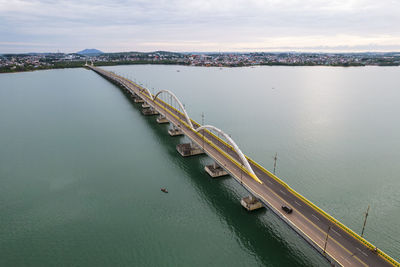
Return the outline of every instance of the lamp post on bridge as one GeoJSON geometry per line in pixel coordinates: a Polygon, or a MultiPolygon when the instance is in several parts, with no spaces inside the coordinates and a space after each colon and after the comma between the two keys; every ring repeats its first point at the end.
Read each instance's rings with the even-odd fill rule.
{"type": "MultiPolygon", "coordinates": [[[[205,131],[203,128],[202,133],[202,137],[203,145],[202,143],[203,147],[203,152],[204,150],[204,131],[205,131]]],[[[204,113],[203,111],[201,115],[202,117],[202,126],[204,126],[204,113]]]]}
{"type": "Polygon", "coordinates": [[[273,172],[275,176],[276,173],[276,168],[277,158],[278,160],[277,156],[277,152],[276,151],[274,158],[273,157],[274,161],[274,169],[273,172]]]}
{"type": "Polygon", "coordinates": [[[242,180],[243,168],[243,162],[241,162],[241,166],[240,175],[240,180],[241,184],[243,184],[242,180]]]}
{"type": "MultiPolygon", "coordinates": [[[[232,149],[230,147],[226,146],[226,150],[228,155],[229,155],[229,149],[232,149]]],[[[232,138],[231,134],[228,134],[229,137],[232,138]]]]}
{"type": "Polygon", "coordinates": [[[368,215],[369,209],[370,209],[370,205],[368,205],[367,212],[366,210],[365,217],[362,230],[361,235],[362,238],[364,233],[365,228],[368,215]]]}

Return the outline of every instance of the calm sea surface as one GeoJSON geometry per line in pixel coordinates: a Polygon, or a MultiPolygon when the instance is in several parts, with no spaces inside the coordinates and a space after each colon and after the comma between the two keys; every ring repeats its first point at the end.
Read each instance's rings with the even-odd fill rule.
{"type": "MultiPolygon", "coordinates": [[[[158,125],[153,117],[142,117],[139,105],[133,103],[115,86],[93,72],[83,69],[65,69],[0,75],[0,266],[329,266],[325,260],[270,211],[264,210],[248,213],[238,203],[247,193],[230,177],[212,180],[203,170],[204,165],[212,161],[205,156],[182,158],[174,148],[184,137],[171,138],[167,133],[168,125],[158,125]],[[168,187],[169,194],[160,193],[160,187],[168,187]]],[[[360,234],[366,209],[371,206],[364,237],[395,258],[400,260],[400,67],[333,68],[329,67],[290,67],[214,68],[171,66],[137,65],[104,67],[138,82],[156,92],[161,89],[172,90],[183,102],[190,116],[201,123],[204,112],[204,122],[222,129],[233,138],[246,154],[272,171],[274,154],[278,152],[277,175],[296,190],[360,234]]]]}

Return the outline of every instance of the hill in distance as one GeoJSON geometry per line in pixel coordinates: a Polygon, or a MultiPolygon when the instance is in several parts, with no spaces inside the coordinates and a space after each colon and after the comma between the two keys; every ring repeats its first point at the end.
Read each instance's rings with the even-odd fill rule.
{"type": "Polygon", "coordinates": [[[76,53],[77,54],[88,56],[96,56],[102,54],[103,54],[103,52],[99,50],[95,49],[85,49],[76,53]]]}

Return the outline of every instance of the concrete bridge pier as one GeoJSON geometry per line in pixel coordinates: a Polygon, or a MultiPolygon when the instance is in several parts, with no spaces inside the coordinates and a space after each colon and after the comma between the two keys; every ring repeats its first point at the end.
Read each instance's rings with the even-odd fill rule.
{"type": "Polygon", "coordinates": [[[213,178],[215,178],[228,175],[228,173],[225,169],[220,166],[215,162],[213,163],[215,164],[207,165],[204,168],[207,173],[213,178]]]}
{"type": "Polygon", "coordinates": [[[263,208],[263,206],[261,202],[258,199],[251,195],[250,195],[247,197],[242,198],[240,202],[243,207],[249,211],[257,210],[258,209],[263,208]]]}
{"type": "Polygon", "coordinates": [[[142,109],[142,114],[146,116],[157,115],[160,113],[153,108],[151,107],[148,108],[146,108],[142,109]]]}
{"type": "Polygon", "coordinates": [[[144,100],[138,96],[136,98],[135,96],[134,102],[137,103],[144,103],[144,100]]]}
{"type": "Polygon", "coordinates": [[[172,128],[168,130],[168,132],[170,135],[171,136],[178,136],[183,135],[183,131],[178,127],[180,127],[179,124],[177,128],[174,124],[172,124],[172,128]]]}
{"type": "Polygon", "coordinates": [[[158,122],[156,123],[162,124],[169,123],[169,122],[164,115],[161,114],[161,115],[157,117],[156,121],[158,122]]]}
{"type": "Polygon", "coordinates": [[[150,105],[147,103],[143,103],[142,106],[143,109],[150,108],[150,105]]]}
{"type": "Polygon", "coordinates": [[[182,144],[178,144],[176,147],[177,151],[184,157],[197,155],[205,153],[202,148],[193,143],[184,143],[182,144]]]}

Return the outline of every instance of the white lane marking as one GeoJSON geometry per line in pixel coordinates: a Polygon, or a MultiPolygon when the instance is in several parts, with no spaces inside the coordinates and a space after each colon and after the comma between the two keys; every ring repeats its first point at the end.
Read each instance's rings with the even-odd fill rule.
{"type": "Polygon", "coordinates": [[[347,259],[342,256],[340,256],[340,257],[350,264],[351,265],[353,264],[347,259]]]}
{"type": "Polygon", "coordinates": [[[333,229],[331,230],[339,236],[341,236],[341,234],[340,234],[336,231],[333,229]]]}
{"type": "Polygon", "coordinates": [[[324,243],[326,242],[319,237],[315,237],[323,243],[324,243]]]}
{"type": "Polygon", "coordinates": [[[316,216],[313,214],[312,215],[313,217],[319,221],[320,219],[316,216]]]}
{"type": "Polygon", "coordinates": [[[299,206],[303,206],[301,204],[296,201],[294,202],[299,206]]]}
{"type": "Polygon", "coordinates": [[[288,195],[283,191],[281,190],[279,191],[285,195],[288,195]]]}
{"type": "Polygon", "coordinates": [[[368,256],[365,252],[361,251],[361,248],[360,250],[357,246],[356,249],[366,256],[367,258],[368,256]]]}

